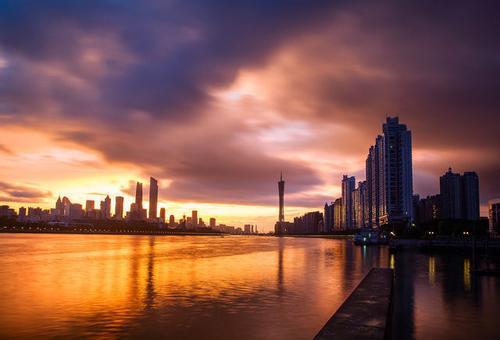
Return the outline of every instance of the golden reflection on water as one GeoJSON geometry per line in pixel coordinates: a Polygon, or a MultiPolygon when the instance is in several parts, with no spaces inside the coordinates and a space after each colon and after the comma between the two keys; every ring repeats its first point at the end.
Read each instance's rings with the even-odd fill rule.
{"type": "Polygon", "coordinates": [[[390,258],[389,268],[394,269],[395,267],[395,258],[393,253],[392,255],[391,253],[390,258]]]}
{"type": "Polygon", "coordinates": [[[210,337],[224,328],[227,336],[243,338],[312,337],[337,308],[370,267],[387,263],[387,253],[374,248],[354,247],[351,242],[338,240],[260,237],[177,237],[62,235],[3,235],[0,239],[0,311],[0,337],[19,336],[121,336],[125,335],[156,336],[167,330],[170,337],[210,337]]]}
{"type": "Polygon", "coordinates": [[[428,263],[428,272],[429,282],[431,285],[435,284],[435,277],[436,273],[435,262],[435,257],[433,256],[429,256],[428,263]]]}
{"type": "Polygon", "coordinates": [[[471,266],[470,259],[468,258],[464,258],[463,268],[464,288],[466,291],[470,291],[471,289],[471,266]]]}

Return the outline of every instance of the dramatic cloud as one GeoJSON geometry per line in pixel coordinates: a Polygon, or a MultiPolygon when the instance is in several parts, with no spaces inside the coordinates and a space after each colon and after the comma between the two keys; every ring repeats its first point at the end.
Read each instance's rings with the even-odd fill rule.
{"type": "Polygon", "coordinates": [[[11,149],[4,145],[0,144],[0,153],[2,153],[8,155],[14,155],[14,153],[11,149]]]}
{"type": "Polygon", "coordinates": [[[18,185],[2,182],[0,182],[0,201],[9,202],[17,202],[38,203],[52,196],[52,193],[49,191],[45,191],[35,188],[28,186],[18,185]]]}
{"type": "MultiPolygon", "coordinates": [[[[416,192],[427,195],[437,191],[438,176],[451,166],[458,171],[476,170],[480,175],[482,203],[500,194],[500,162],[498,130],[500,123],[500,61],[498,6],[495,2],[478,4],[464,1],[399,3],[391,1],[356,3],[341,1],[215,1],[143,1],[139,2],[103,1],[5,1],[0,4],[0,129],[21,126],[43,132],[59,143],[73,143],[101,154],[109,164],[125,164],[140,168],[145,178],[152,174],[161,180],[163,200],[262,205],[276,204],[276,181],[281,170],[285,173],[288,206],[319,207],[339,194],[338,186],[342,173],[351,173],[363,180],[366,151],[380,130],[386,115],[398,114],[413,132],[416,192]]],[[[0,151],[7,156],[14,145],[1,145],[0,151]]],[[[132,187],[122,189],[133,196],[132,187]]]]}

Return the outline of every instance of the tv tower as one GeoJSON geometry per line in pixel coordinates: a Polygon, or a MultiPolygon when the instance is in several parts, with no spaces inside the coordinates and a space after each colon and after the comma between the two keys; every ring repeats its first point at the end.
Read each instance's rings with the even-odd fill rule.
{"type": "Polygon", "coordinates": [[[280,174],[280,181],[278,182],[279,198],[279,217],[278,221],[281,223],[282,222],[284,222],[284,190],[285,182],[282,177],[282,171],[280,174]]]}

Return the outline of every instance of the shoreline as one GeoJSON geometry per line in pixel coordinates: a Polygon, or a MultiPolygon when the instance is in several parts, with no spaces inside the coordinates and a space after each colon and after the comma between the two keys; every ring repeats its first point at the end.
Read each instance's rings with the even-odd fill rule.
{"type": "Polygon", "coordinates": [[[156,231],[152,230],[133,230],[127,231],[121,230],[117,231],[107,230],[92,230],[92,231],[83,229],[73,230],[45,230],[47,229],[38,230],[29,228],[31,229],[14,230],[10,229],[0,229],[0,235],[3,234],[62,234],[66,235],[70,234],[81,235],[131,235],[140,236],[138,235],[147,236],[209,236],[220,237],[229,236],[229,234],[218,232],[206,232],[184,231],[172,231],[160,230],[156,231]]]}
{"type": "Polygon", "coordinates": [[[351,240],[353,239],[354,235],[332,235],[324,234],[326,235],[317,234],[313,234],[309,235],[305,234],[303,235],[279,235],[281,236],[274,235],[272,236],[279,237],[283,237],[302,238],[317,238],[332,239],[351,240]]]}

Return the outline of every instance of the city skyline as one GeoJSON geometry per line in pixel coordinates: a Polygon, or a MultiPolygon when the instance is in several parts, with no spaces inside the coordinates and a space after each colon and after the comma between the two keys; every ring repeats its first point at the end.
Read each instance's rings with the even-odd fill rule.
{"type": "Polygon", "coordinates": [[[373,134],[387,115],[397,115],[413,130],[413,191],[425,197],[439,191],[439,177],[448,166],[461,173],[473,169],[481,179],[481,216],[488,216],[488,201],[500,197],[500,160],[498,83],[499,75],[495,10],[463,1],[455,2],[452,9],[446,4],[404,4],[381,2],[362,5],[345,2],[324,2],[296,4],[192,4],[174,1],[164,4],[146,1],[139,6],[104,1],[100,4],[83,2],[69,6],[56,2],[45,5],[13,3],[0,6],[0,78],[5,86],[0,86],[0,203],[18,207],[30,204],[48,208],[60,193],[83,203],[87,198],[102,200],[100,194],[123,195],[128,210],[136,179],[148,186],[150,176],[160,180],[158,204],[177,214],[195,209],[210,211],[220,220],[232,225],[242,220],[272,229],[276,216],[275,180],[281,169],[286,173],[287,187],[286,216],[295,217],[322,206],[341,194],[339,179],[345,173],[360,179],[365,172],[366,146],[373,144],[373,134]],[[150,20],[149,14],[154,12],[163,20],[150,20]],[[199,18],[193,13],[210,13],[199,18]],[[247,13],[254,14],[251,25],[247,13]]]}
{"type": "Polygon", "coordinates": [[[0,338],[267,339],[500,339],[500,158],[500,2],[447,1],[245,0],[234,1],[178,0],[0,0],[0,297],[0,338]]]}
{"type": "MultiPolygon", "coordinates": [[[[399,123],[399,117],[392,118],[387,115],[387,121],[382,125],[383,136],[379,135],[375,138],[375,142],[369,149],[365,165],[365,178],[356,185],[356,177],[343,174],[340,187],[340,197],[333,197],[326,201],[324,212],[321,217],[323,231],[339,229],[349,230],[361,226],[379,226],[384,223],[390,218],[388,202],[378,201],[387,199],[385,192],[389,190],[389,184],[378,184],[379,176],[385,183],[383,172],[378,171],[380,159],[385,159],[381,164],[389,162],[384,155],[385,143],[389,143],[390,136],[397,136],[400,132],[394,135],[395,131],[403,131],[403,151],[397,151],[409,156],[409,164],[401,163],[398,167],[410,168],[409,179],[410,215],[405,218],[412,219],[413,193],[412,189],[413,184],[412,175],[413,170],[412,160],[411,131],[407,130],[406,125],[399,123]],[[327,208],[335,209],[334,203],[340,200],[341,217],[337,226],[333,224],[334,211],[329,212],[327,208]],[[361,216],[358,208],[366,204],[361,216]],[[332,222],[331,228],[326,227],[327,220],[332,222]],[[380,194],[372,194],[380,190],[380,194]],[[373,209],[368,206],[379,207],[373,209]],[[327,202],[333,203],[330,207],[327,202]]],[[[99,193],[87,193],[91,196],[106,196],[100,203],[99,210],[101,218],[108,219],[123,214],[125,219],[138,220],[149,220],[158,218],[158,203],[159,191],[158,180],[153,177],[149,177],[149,184],[146,188],[149,199],[145,201],[142,181],[129,181],[129,188],[120,188],[121,195],[114,196],[115,202],[113,206],[109,194],[99,193]],[[127,212],[124,207],[125,201],[124,194],[130,196],[130,208],[127,212]],[[134,189],[134,195],[128,194],[134,189]],[[135,189],[130,186],[135,182],[135,189]]],[[[284,191],[285,181],[281,170],[278,185],[279,193],[278,222],[285,222],[284,191]]],[[[309,215],[319,213],[308,207],[300,209],[290,215],[295,221],[309,215]]],[[[83,204],[79,204],[85,213],[95,209],[95,203],[100,201],[85,199],[85,210],[83,204]]],[[[191,210],[192,216],[187,218],[188,223],[197,224],[190,221],[198,220],[196,203],[191,203],[191,210]]],[[[40,207],[31,205],[14,202],[13,208],[19,209],[38,208],[40,207]]],[[[485,207],[480,209],[480,216],[487,217],[490,212],[489,201],[485,207]]],[[[463,177],[467,178],[473,175],[477,177],[475,172],[465,171],[463,177]]],[[[164,201],[160,208],[165,215],[167,212],[167,206],[164,201]]],[[[60,194],[55,206],[64,206],[60,194]]],[[[275,227],[264,226],[263,231],[275,231],[275,227]]],[[[443,189],[443,176],[438,179],[441,192],[443,189]]],[[[186,211],[172,210],[185,217],[186,211]]],[[[242,224],[241,219],[230,222],[238,225],[242,224]]],[[[401,144],[401,137],[397,137],[398,141],[394,145],[401,144]]],[[[169,212],[171,222],[174,214],[169,212]]],[[[451,174],[451,166],[446,174],[451,174]]],[[[401,201],[401,208],[405,202],[401,201]]],[[[404,190],[400,186],[399,191],[404,190]]],[[[427,195],[432,196],[435,192],[427,195]]],[[[270,216],[269,221],[274,218],[270,216]]],[[[414,193],[419,197],[419,193],[414,193]]]]}

